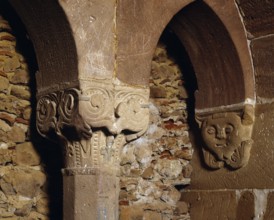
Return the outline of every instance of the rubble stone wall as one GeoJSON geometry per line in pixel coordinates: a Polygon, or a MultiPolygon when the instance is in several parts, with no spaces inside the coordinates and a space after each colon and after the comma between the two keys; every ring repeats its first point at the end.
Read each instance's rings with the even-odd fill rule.
{"type": "Polygon", "coordinates": [[[48,197],[46,189],[46,176],[41,159],[30,139],[31,101],[31,95],[29,83],[30,77],[27,63],[25,59],[17,50],[16,40],[14,35],[8,22],[0,16],[0,219],[14,220],[23,219],[33,220],[39,219],[43,220],[48,219],[49,210],[48,207],[48,197]]]}
{"type": "Polygon", "coordinates": [[[142,137],[126,146],[123,150],[121,161],[121,170],[120,215],[120,220],[141,219],[152,220],[161,219],[165,220],[174,219],[189,219],[188,208],[187,203],[180,201],[181,195],[179,188],[186,185],[190,184],[190,176],[192,171],[192,167],[189,163],[192,157],[192,147],[189,138],[189,127],[187,123],[187,110],[186,100],[188,96],[184,86],[183,74],[173,58],[168,55],[166,46],[160,42],[156,49],[152,65],[152,70],[150,82],[150,90],[151,94],[150,105],[150,125],[146,134],[142,137]]]}

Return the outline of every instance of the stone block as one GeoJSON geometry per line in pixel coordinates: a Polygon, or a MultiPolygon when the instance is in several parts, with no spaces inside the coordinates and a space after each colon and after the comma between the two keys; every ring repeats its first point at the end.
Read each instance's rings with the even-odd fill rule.
{"type": "Polygon", "coordinates": [[[27,107],[30,106],[30,102],[26,100],[21,100],[14,96],[10,95],[2,94],[0,92],[0,110],[3,111],[10,113],[19,114],[27,107]]]}
{"type": "Polygon", "coordinates": [[[143,207],[141,206],[136,206],[124,207],[124,206],[120,208],[120,215],[119,219],[122,220],[142,220],[143,218],[143,207]]]}
{"type": "Polygon", "coordinates": [[[159,220],[162,220],[162,216],[161,213],[153,211],[146,211],[145,210],[143,219],[148,220],[157,220],[155,219],[159,220]]]}
{"type": "Polygon", "coordinates": [[[22,99],[29,100],[31,96],[31,95],[30,91],[28,87],[24,86],[13,85],[11,88],[11,95],[13,95],[17,97],[22,99]]]}
{"type": "Polygon", "coordinates": [[[32,111],[30,107],[29,107],[25,109],[23,113],[23,118],[26,120],[30,120],[31,114],[32,111]]]}
{"type": "Polygon", "coordinates": [[[29,81],[29,73],[25,70],[20,69],[16,70],[14,75],[11,79],[11,83],[16,84],[27,84],[29,81]]]}
{"type": "Polygon", "coordinates": [[[13,158],[13,162],[19,165],[31,166],[35,166],[40,164],[40,157],[31,142],[27,142],[25,143],[19,144],[17,145],[15,150],[15,154],[13,158]]]}
{"type": "Polygon", "coordinates": [[[224,219],[236,219],[236,210],[237,208],[236,195],[235,191],[192,191],[190,192],[183,192],[182,195],[181,200],[187,202],[190,206],[190,212],[191,220],[201,220],[224,219]]]}
{"type": "Polygon", "coordinates": [[[176,179],[182,172],[182,167],[180,161],[178,160],[160,159],[155,167],[155,168],[161,176],[167,179],[176,179]]]}
{"type": "Polygon", "coordinates": [[[21,143],[25,141],[25,136],[26,138],[25,132],[21,127],[17,126],[13,126],[11,130],[11,131],[8,132],[7,137],[14,142],[19,143],[21,143]]]}
{"type": "Polygon", "coordinates": [[[274,192],[270,192],[268,195],[267,200],[267,205],[263,219],[263,220],[267,220],[274,219],[274,207],[273,209],[274,205],[274,192]]]}
{"type": "Polygon", "coordinates": [[[241,196],[238,202],[237,213],[237,220],[253,220],[255,217],[255,206],[254,195],[253,193],[249,191],[246,191],[241,193],[241,196]]]}
{"type": "Polygon", "coordinates": [[[0,119],[0,129],[5,132],[11,131],[11,127],[4,121],[0,119]]]}
{"type": "Polygon", "coordinates": [[[161,87],[151,87],[150,90],[150,97],[153,98],[166,98],[167,96],[167,92],[165,88],[161,87]]]}
{"type": "Polygon", "coordinates": [[[273,74],[274,64],[272,58],[274,55],[274,36],[270,36],[268,37],[262,38],[255,40],[254,39],[251,43],[251,47],[252,53],[255,72],[256,90],[257,96],[265,98],[273,98],[274,94],[274,78],[273,74]]]}
{"type": "Polygon", "coordinates": [[[30,213],[27,219],[30,220],[38,220],[36,219],[43,220],[50,220],[50,218],[49,217],[42,214],[38,213],[34,211],[30,212],[30,213]]]}
{"type": "Polygon", "coordinates": [[[3,67],[5,72],[12,72],[16,70],[16,69],[20,67],[20,62],[17,56],[15,56],[11,58],[5,60],[4,67],[3,67]]]}
{"type": "Polygon", "coordinates": [[[274,20],[274,3],[273,1],[263,0],[237,0],[241,14],[242,14],[245,26],[248,32],[248,37],[251,38],[262,36],[274,33],[273,18],[274,20]]]}
{"type": "Polygon", "coordinates": [[[3,92],[7,92],[7,91],[9,87],[9,82],[7,78],[0,76],[0,91],[3,92]]]}
{"type": "Polygon", "coordinates": [[[189,211],[189,207],[187,203],[183,201],[178,201],[176,205],[175,214],[178,215],[187,214],[189,211]]]}
{"type": "Polygon", "coordinates": [[[41,213],[39,214],[48,215],[50,213],[49,204],[49,199],[45,197],[40,198],[37,202],[36,206],[37,212],[41,213]]]}
{"type": "Polygon", "coordinates": [[[40,188],[44,185],[46,178],[45,174],[40,171],[33,170],[29,169],[13,169],[9,171],[11,172],[6,173],[3,177],[3,181],[8,184],[11,184],[15,192],[19,195],[24,196],[30,198],[32,198],[38,195],[40,188]]]}
{"type": "Polygon", "coordinates": [[[65,211],[63,218],[67,220],[73,220],[96,219],[117,219],[118,215],[118,189],[119,191],[118,182],[119,184],[118,178],[110,173],[104,172],[102,171],[95,174],[73,175],[68,175],[64,171],[63,178],[63,188],[64,200],[63,207],[65,211]]]}
{"type": "Polygon", "coordinates": [[[0,165],[6,165],[6,164],[11,162],[12,158],[11,160],[12,156],[12,151],[7,149],[0,149],[0,165]]]}
{"type": "Polygon", "coordinates": [[[12,125],[15,121],[16,115],[7,113],[5,112],[0,112],[0,119],[5,121],[6,122],[10,125],[12,125]]]}

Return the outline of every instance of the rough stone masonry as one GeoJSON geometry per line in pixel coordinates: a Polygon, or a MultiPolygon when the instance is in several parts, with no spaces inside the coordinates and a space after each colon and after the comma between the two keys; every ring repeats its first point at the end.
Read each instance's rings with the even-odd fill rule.
{"type": "Polygon", "coordinates": [[[46,175],[40,157],[35,148],[30,140],[31,96],[29,84],[29,73],[28,66],[24,58],[17,50],[16,40],[10,27],[7,21],[0,16],[0,219],[15,220],[23,219],[36,220],[38,219],[43,220],[49,219],[48,197],[46,189],[46,175]]]}

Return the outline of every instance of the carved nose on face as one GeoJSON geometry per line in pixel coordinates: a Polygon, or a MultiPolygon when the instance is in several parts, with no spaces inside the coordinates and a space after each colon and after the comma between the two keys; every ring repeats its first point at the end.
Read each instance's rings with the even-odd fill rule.
{"type": "Polygon", "coordinates": [[[218,130],[216,137],[219,139],[225,139],[226,137],[226,135],[224,129],[219,129],[221,130],[218,130]]]}

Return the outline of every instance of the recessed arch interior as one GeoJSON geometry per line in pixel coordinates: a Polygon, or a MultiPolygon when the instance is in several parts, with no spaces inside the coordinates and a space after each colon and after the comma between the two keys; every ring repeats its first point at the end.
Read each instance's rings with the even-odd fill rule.
{"type": "MultiPolygon", "coordinates": [[[[43,170],[47,176],[47,184],[44,190],[46,191],[48,198],[49,214],[48,214],[51,219],[62,219],[62,176],[60,172],[63,165],[62,150],[57,144],[49,141],[39,136],[35,126],[36,122],[35,112],[36,102],[36,83],[35,79],[36,71],[41,68],[37,62],[36,58],[41,58],[37,54],[34,48],[28,32],[27,33],[26,27],[12,6],[5,0],[2,1],[0,1],[0,15],[8,22],[11,29],[6,29],[2,27],[2,31],[12,34],[16,39],[16,52],[22,55],[22,57],[26,63],[29,75],[29,80],[27,85],[22,85],[29,88],[31,94],[30,101],[32,112],[29,120],[28,135],[26,142],[31,142],[35,148],[41,159],[43,166],[43,170]]],[[[21,169],[20,164],[18,169],[21,169]]],[[[28,166],[24,167],[28,169],[28,166]]]]}
{"type": "Polygon", "coordinates": [[[169,25],[185,47],[188,53],[194,68],[198,83],[198,89],[196,92],[196,108],[209,108],[234,104],[244,102],[245,98],[245,93],[244,78],[239,58],[235,47],[228,32],[219,18],[205,3],[199,1],[191,4],[179,12],[172,20],[169,25]]]}
{"type": "Polygon", "coordinates": [[[17,13],[24,24],[28,33],[29,37],[33,43],[38,64],[39,71],[36,75],[38,91],[50,89],[51,91],[55,89],[57,90],[63,87],[68,87],[77,84],[78,74],[78,63],[76,47],[72,32],[66,16],[58,2],[54,0],[46,0],[48,1],[36,0],[27,1],[21,0],[10,0],[8,1],[17,13]]]}

